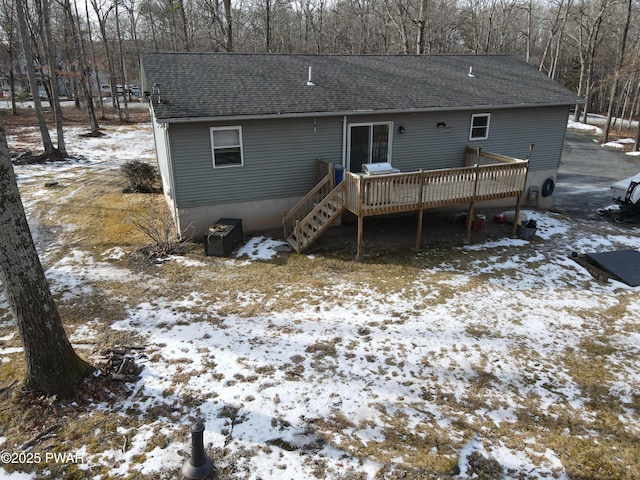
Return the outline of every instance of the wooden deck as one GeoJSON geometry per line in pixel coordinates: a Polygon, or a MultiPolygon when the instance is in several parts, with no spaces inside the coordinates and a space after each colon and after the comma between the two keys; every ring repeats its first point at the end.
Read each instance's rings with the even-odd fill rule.
{"type": "MultiPolygon", "coordinates": [[[[466,148],[465,167],[369,176],[345,172],[344,179],[336,188],[333,184],[334,173],[330,164],[322,163],[319,168],[324,175],[320,183],[289,212],[283,218],[285,237],[297,252],[301,252],[314,241],[347,209],[358,217],[358,258],[362,253],[363,222],[365,217],[415,211],[419,212],[416,248],[420,247],[423,210],[461,204],[469,204],[467,227],[467,240],[469,240],[475,204],[480,201],[514,197],[516,201],[516,219],[518,217],[521,200],[525,187],[529,161],[484,152],[478,149],[466,148]]],[[[516,224],[512,230],[515,236],[516,224]]]]}

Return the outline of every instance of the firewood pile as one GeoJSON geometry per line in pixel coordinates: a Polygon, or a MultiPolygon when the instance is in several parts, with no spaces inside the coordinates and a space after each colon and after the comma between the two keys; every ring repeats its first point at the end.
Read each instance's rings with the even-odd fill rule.
{"type": "Polygon", "coordinates": [[[144,367],[137,364],[135,360],[140,360],[147,357],[144,352],[145,346],[121,346],[110,348],[102,352],[106,364],[102,370],[114,380],[126,382],[137,382],[139,379],[139,375],[144,367]]]}

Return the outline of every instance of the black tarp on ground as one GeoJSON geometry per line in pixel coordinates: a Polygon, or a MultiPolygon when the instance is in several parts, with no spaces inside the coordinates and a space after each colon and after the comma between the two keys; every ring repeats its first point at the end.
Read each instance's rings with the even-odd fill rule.
{"type": "Polygon", "coordinates": [[[589,259],[618,278],[625,283],[633,287],[640,286],[640,252],[633,250],[622,250],[599,253],[590,253],[586,254],[589,259]]]}

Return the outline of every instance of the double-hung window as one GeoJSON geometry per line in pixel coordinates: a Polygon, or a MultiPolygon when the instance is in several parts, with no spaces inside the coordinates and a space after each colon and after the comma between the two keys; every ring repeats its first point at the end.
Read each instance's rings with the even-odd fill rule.
{"type": "Polygon", "coordinates": [[[213,127],[210,129],[213,163],[213,168],[222,168],[239,166],[243,166],[242,130],[240,126],[232,127],[213,127]]]}
{"type": "Polygon", "coordinates": [[[489,136],[490,114],[486,113],[487,114],[473,114],[471,118],[471,124],[470,129],[469,140],[483,140],[488,138],[489,136]]]}

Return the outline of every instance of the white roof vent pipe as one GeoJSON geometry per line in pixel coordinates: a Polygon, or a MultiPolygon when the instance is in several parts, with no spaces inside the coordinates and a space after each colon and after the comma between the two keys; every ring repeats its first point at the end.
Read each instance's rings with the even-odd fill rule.
{"type": "Polygon", "coordinates": [[[468,77],[473,78],[475,78],[475,75],[473,73],[473,68],[474,67],[470,66],[469,69],[468,77]]]}
{"type": "Polygon", "coordinates": [[[315,83],[312,78],[312,68],[310,65],[308,68],[308,77],[307,86],[315,86],[315,83]]]}

